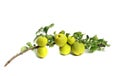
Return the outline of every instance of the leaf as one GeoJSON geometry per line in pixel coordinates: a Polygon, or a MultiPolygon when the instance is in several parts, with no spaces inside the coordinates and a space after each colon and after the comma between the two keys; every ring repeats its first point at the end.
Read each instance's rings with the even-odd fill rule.
{"type": "Polygon", "coordinates": [[[65,31],[63,30],[58,33],[62,34],[65,34],[65,31]]]}
{"type": "Polygon", "coordinates": [[[30,42],[28,42],[25,44],[31,48],[33,47],[32,43],[30,42]]]}
{"type": "Polygon", "coordinates": [[[66,33],[66,37],[68,37],[70,34],[71,33],[66,33]]]}
{"type": "Polygon", "coordinates": [[[27,46],[23,46],[22,48],[21,46],[21,52],[23,52],[29,49],[28,48],[27,46]]]}
{"type": "Polygon", "coordinates": [[[51,47],[55,44],[54,37],[53,35],[48,35],[46,36],[48,40],[47,46],[48,45],[50,47],[51,47]]]}
{"type": "Polygon", "coordinates": [[[43,31],[43,27],[42,27],[39,29],[38,30],[36,33],[37,34],[43,31]]]}
{"type": "Polygon", "coordinates": [[[98,40],[98,38],[96,34],[94,37],[93,35],[93,40],[98,40]]]}
{"type": "Polygon", "coordinates": [[[82,39],[83,35],[82,32],[75,32],[73,35],[75,38],[79,40],[82,39]]]}
{"type": "Polygon", "coordinates": [[[47,33],[49,29],[50,28],[54,26],[53,22],[52,24],[48,25],[50,26],[45,26],[43,29],[43,30],[47,35],[47,33]]]}
{"type": "Polygon", "coordinates": [[[49,25],[49,29],[50,28],[54,26],[54,23],[53,23],[49,25]]]}
{"type": "Polygon", "coordinates": [[[91,46],[89,53],[92,53],[98,49],[98,46],[93,46],[92,48],[91,46]]]}
{"type": "Polygon", "coordinates": [[[49,27],[48,26],[44,27],[44,30],[43,30],[46,34],[48,31],[49,27]]]}

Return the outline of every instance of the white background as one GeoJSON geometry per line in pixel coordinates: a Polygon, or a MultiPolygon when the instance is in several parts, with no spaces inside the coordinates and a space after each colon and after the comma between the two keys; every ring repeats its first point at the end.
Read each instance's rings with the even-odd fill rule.
{"type": "Polygon", "coordinates": [[[120,36],[119,32],[120,18],[120,4],[119,0],[0,0],[0,76],[54,76],[70,76],[68,75],[75,76],[114,76],[120,76],[120,44],[120,36]],[[29,41],[33,42],[32,41],[35,36],[35,31],[42,26],[45,26],[50,24],[53,23],[56,25],[49,31],[51,33],[55,31],[59,32],[59,31],[64,29],[67,32],[74,33],[72,32],[80,31],[91,36],[95,35],[97,34],[99,38],[103,38],[107,40],[112,45],[108,48],[106,48],[104,52],[99,52],[99,51],[92,54],[84,53],[83,55],[79,56],[74,56],[70,55],[66,56],[61,56],[59,53],[58,47],[56,46],[52,48],[47,48],[49,49],[49,53],[47,57],[43,59],[38,59],[32,51],[30,51],[20,56],[13,61],[6,67],[4,67],[5,62],[11,57],[15,54],[18,53],[21,46],[25,45],[25,43],[29,41]]]}

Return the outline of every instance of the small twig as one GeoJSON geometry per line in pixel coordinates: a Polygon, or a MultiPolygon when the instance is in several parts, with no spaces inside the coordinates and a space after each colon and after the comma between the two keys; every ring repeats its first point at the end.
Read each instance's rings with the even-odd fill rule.
{"type": "Polygon", "coordinates": [[[30,50],[32,50],[38,48],[40,46],[35,46],[33,47],[28,49],[15,55],[6,62],[4,66],[5,67],[13,60],[17,57],[21,55],[30,50]]]}

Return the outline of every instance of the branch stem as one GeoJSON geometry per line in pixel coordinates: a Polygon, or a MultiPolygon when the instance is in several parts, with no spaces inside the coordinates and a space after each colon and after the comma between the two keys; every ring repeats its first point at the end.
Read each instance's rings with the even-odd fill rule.
{"type": "Polygon", "coordinates": [[[26,50],[22,52],[20,52],[15,55],[6,62],[4,66],[5,67],[12,61],[19,56],[27,52],[27,51],[35,49],[39,47],[40,46],[35,46],[31,48],[29,48],[26,50]]]}

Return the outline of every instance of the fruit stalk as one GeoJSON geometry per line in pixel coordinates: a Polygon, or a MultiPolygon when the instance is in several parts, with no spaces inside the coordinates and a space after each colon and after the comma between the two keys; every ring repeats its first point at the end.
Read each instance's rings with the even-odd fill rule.
{"type": "Polygon", "coordinates": [[[19,56],[25,53],[30,50],[36,49],[40,46],[35,46],[31,48],[28,48],[28,49],[17,54],[12,57],[8,60],[4,66],[5,67],[12,61],[19,56]]]}

